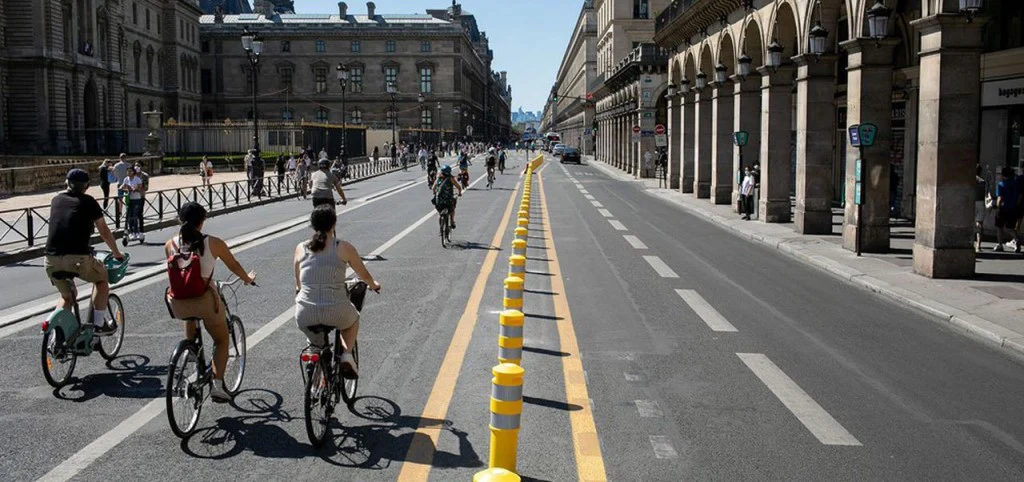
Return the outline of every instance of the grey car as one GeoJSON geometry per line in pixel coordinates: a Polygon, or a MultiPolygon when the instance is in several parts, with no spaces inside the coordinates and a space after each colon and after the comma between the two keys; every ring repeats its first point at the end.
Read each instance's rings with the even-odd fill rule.
{"type": "Polygon", "coordinates": [[[574,147],[565,146],[561,157],[560,162],[563,163],[573,162],[577,164],[582,164],[580,155],[579,150],[574,147]]]}

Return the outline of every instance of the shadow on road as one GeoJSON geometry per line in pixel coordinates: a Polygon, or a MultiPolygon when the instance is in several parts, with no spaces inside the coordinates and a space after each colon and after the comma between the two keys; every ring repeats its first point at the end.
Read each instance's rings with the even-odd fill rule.
{"type": "Polygon", "coordinates": [[[538,398],[523,395],[523,402],[529,404],[566,411],[575,411],[582,410],[582,407],[578,405],[560,401],[538,398]]]}
{"type": "Polygon", "coordinates": [[[489,244],[466,241],[461,241],[453,240],[448,246],[449,249],[464,250],[487,250],[502,251],[503,248],[491,246],[489,244]]]}
{"type": "Polygon", "coordinates": [[[561,357],[566,357],[571,354],[565,352],[531,347],[525,346],[521,349],[525,352],[554,356],[561,357]]]}
{"type": "Polygon", "coordinates": [[[307,443],[298,441],[279,425],[296,420],[289,412],[282,410],[283,397],[274,391],[263,389],[251,389],[240,392],[235,396],[232,407],[242,414],[232,413],[216,420],[215,425],[199,429],[191,436],[181,441],[181,448],[184,453],[195,458],[214,460],[231,458],[248,450],[258,457],[265,458],[283,458],[296,459],[311,455],[312,446],[307,443]]]}
{"type": "MultiPolygon", "coordinates": [[[[113,372],[103,372],[74,378],[69,384],[52,392],[57,399],[81,403],[103,396],[114,398],[147,399],[158,397],[163,394],[163,380],[167,372],[167,366],[150,366],[150,359],[143,355],[128,354],[106,362],[106,367],[113,372]]],[[[89,358],[78,359],[79,369],[86,360],[99,358],[98,352],[89,358]]]]}

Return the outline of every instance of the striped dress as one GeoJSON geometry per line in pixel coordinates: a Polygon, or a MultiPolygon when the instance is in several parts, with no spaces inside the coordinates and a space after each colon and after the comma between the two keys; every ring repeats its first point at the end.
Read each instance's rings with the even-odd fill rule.
{"type": "Polygon", "coordinates": [[[324,336],[311,333],[306,327],[317,325],[326,325],[333,326],[340,330],[348,329],[359,321],[359,313],[349,299],[345,283],[345,275],[348,267],[346,263],[340,260],[337,254],[338,240],[334,245],[318,252],[313,252],[303,243],[304,254],[299,263],[299,277],[301,288],[295,299],[296,305],[296,324],[306,335],[310,343],[317,346],[323,346],[325,342],[324,336]]]}

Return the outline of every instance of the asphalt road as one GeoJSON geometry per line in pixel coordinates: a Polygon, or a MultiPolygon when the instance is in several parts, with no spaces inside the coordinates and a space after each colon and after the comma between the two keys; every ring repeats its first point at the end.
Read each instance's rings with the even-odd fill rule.
{"type": "MultiPolygon", "coordinates": [[[[943,328],[932,321],[735,236],[643,192],[636,184],[612,179],[595,167],[548,164],[534,180],[527,270],[524,409],[519,446],[519,472],[528,480],[570,481],[601,468],[609,480],[1019,480],[1024,477],[1023,371],[1018,363],[943,328]]],[[[441,249],[424,184],[398,191],[342,215],[340,233],[364,254],[380,253],[367,264],[386,289],[367,298],[360,338],[362,382],[357,403],[338,414],[333,443],[314,451],[305,436],[298,355],[306,342],[292,321],[291,252],[309,233],[301,227],[263,238],[237,254],[242,264],[257,271],[260,287],[239,290],[237,312],[245,322],[251,345],[243,391],[231,406],[206,405],[197,435],[181,442],[169,430],[161,401],[168,355],[182,333],[162,304],[163,281],[132,288],[124,297],[129,320],[123,355],[106,367],[98,356],[79,360],[75,383],[56,391],[47,386],[39,370],[39,335],[33,327],[0,332],[0,436],[8,450],[0,460],[0,480],[30,480],[59,475],[55,480],[166,480],[231,478],[242,480],[468,480],[487,463],[490,368],[496,363],[498,319],[514,221],[505,215],[517,204],[524,156],[519,154],[489,192],[480,181],[460,202],[454,247],[441,249]]],[[[226,218],[209,230],[231,238],[302,213],[297,201],[292,212],[226,218]]],[[[358,198],[423,179],[418,167],[360,187],[358,198]]],[[[20,302],[44,302],[50,295],[27,281],[20,302]]]]}

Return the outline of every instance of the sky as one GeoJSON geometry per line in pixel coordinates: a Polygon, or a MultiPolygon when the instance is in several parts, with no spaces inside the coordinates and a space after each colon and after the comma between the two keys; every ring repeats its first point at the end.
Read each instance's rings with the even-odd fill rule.
{"type": "MultiPolygon", "coordinates": [[[[495,57],[491,68],[496,71],[507,71],[513,90],[513,112],[521,106],[527,111],[541,111],[544,106],[579,15],[583,0],[519,0],[512,2],[504,0],[461,0],[463,10],[475,15],[480,29],[487,33],[495,57]]],[[[378,14],[409,13],[425,13],[426,9],[448,8],[452,0],[375,0],[378,14]]],[[[337,0],[295,0],[295,13],[337,13],[337,0]]],[[[350,14],[366,14],[365,0],[347,0],[350,14]]]]}

